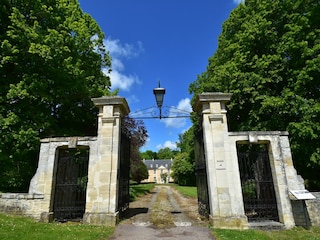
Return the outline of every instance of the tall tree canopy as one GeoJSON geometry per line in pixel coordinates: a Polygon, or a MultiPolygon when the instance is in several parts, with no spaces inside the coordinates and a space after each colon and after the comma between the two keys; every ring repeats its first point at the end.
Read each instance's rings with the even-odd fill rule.
{"type": "Polygon", "coordinates": [[[172,167],[172,178],[173,176],[175,182],[180,185],[195,185],[196,183],[195,167],[194,144],[194,127],[192,127],[183,133],[184,134],[179,135],[179,141],[177,145],[180,150],[180,152],[179,153],[175,155],[172,167]]]}
{"type": "Polygon", "coordinates": [[[140,159],[148,160],[157,159],[158,159],[157,156],[157,152],[153,152],[152,150],[147,150],[143,152],[140,152],[140,159]]]}
{"type": "Polygon", "coordinates": [[[168,147],[163,148],[159,149],[158,153],[157,154],[157,158],[160,159],[171,159],[175,158],[175,156],[178,152],[178,150],[173,150],[168,147]]]}
{"type": "Polygon", "coordinates": [[[140,157],[140,153],[139,149],[144,145],[147,140],[148,136],[148,134],[143,121],[141,120],[136,120],[132,118],[128,117],[127,116],[124,120],[123,130],[125,134],[129,137],[130,137],[130,173],[132,180],[133,180],[139,183],[144,179],[148,178],[148,171],[146,165],[145,165],[140,157]]]}
{"type": "Polygon", "coordinates": [[[29,182],[37,163],[37,154],[39,147],[39,139],[47,136],[76,135],[95,135],[96,110],[91,102],[91,98],[109,94],[110,80],[102,71],[102,67],[109,67],[111,63],[110,57],[104,49],[103,40],[104,36],[96,22],[87,14],[81,10],[77,0],[35,0],[31,1],[13,0],[3,0],[0,9],[0,163],[0,190],[26,190],[29,182]]]}
{"type": "Polygon", "coordinates": [[[320,133],[320,33],[320,3],[316,0],[293,1],[289,0],[246,0],[244,4],[240,4],[231,14],[227,21],[223,25],[222,33],[219,38],[219,43],[217,51],[209,60],[207,71],[200,75],[197,80],[190,85],[190,91],[196,95],[202,92],[209,91],[229,92],[233,93],[229,109],[229,121],[231,130],[285,130],[289,131],[294,160],[297,170],[304,178],[308,179],[309,187],[314,187],[319,182],[320,162],[320,145],[319,141],[320,133]]]}

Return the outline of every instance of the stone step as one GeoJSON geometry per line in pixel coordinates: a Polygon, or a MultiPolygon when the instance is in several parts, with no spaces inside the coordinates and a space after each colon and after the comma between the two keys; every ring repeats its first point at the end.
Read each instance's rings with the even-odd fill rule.
{"type": "Polygon", "coordinates": [[[270,230],[280,230],[285,229],[285,225],[279,222],[273,221],[252,221],[254,222],[249,222],[248,225],[249,229],[270,230]]]}

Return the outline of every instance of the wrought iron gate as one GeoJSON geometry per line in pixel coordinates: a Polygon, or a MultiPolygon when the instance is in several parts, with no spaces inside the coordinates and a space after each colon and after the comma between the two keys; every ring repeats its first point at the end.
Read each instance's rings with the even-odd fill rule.
{"type": "Polygon", "coordinates": [[[206,165],[203,136],[203,131],[202,127],[199,127],[195,134],[194,146],[195,148],[195,157],[196,169],[195,167],[196,175],[196,180],[198,199],[198,210],[200,214],[206,217],[208,217],[210,213],[209,197],[208,192],[207,176],[206,165]]]}
{"type": "Polygon", "coordinates": [[[60,221],[64,221],[77,219],[81,219],[85,211],[86,197],[86,193],[88,174],[89,148],[71,148],[67,149],[59,149],[58,158],[55,189],[53,210],[54,214],[54,219],[60,221]]]}
{"type": "Polygon", "coordinates": [[[130,137],[123,131],[122,130],[121,136],[120,157],[120,163],[118,171],[118,209],[117,209],[119,212],[121,218],[125,212],[129,207],[130,196],[129,191],[130,181],[129,183],[130,177],[130,137]]]}
{"type": "Polygon", "coordinates": [[[277,205],[270,163],[266,144],[255,145],[251,145],[237,145],[241,181],[245,212],[245,213],[249,221],[270,220],[279,221],[277,205]]]}

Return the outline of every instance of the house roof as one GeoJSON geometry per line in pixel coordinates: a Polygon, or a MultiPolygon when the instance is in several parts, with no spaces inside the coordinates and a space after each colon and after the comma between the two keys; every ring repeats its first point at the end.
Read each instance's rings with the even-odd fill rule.
{"type": "Polygon", "coordinates": [[[167,169],[171,169],[171,166],[173,162],[173,159],[159,159],[145,160],[144,158],[143,162],[147,167],[148,170],[155,169],[157,169],[161,167],[161,166],[167,168],[167,169]]]}

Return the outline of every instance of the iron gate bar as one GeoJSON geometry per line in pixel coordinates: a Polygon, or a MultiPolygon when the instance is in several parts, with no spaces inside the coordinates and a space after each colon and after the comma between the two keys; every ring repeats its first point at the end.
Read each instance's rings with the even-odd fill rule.
{"type": "Polygon", "coordinates": [[[202,216],[209,217],[210,211],[209,197],[208,190],[207,176],[206,165],[203,136],[203,130],[200,126],[198,130],[195,134],[194,144],[195,150],[195,156],[196,164],[195,168],[196,176],[196,180],[198,199],[198,210],[199,212],[202,216]]]}
{"type": "Polygon", "coordinates": [[[57,169],[53,211],[54,213],[54,218],[59,221],[65,221],[77,219],[81,219],[85,211],[87,178],[88,172],[89,149],[85,148],[79,149],[59,149],[57,169]]]}
{"type": "Polygon", "coordinates": [[[126,211],[129,207],[130,197],[129,189],[130,185],[130,153],[131,149],[130,144],[130,138],[122,129],[121,134],[120,158],[120,164],[118,172],[118,202],[117,211],[119,211],[120,219],[124,215],[126,211]]]}
{"type": "Polygon", "coordinates": [[[250,146],[246,145],[248,149],[241,153],[242,149],[238,148],[238,160],[239,164],[241,181],[243,197],[245,212],[247,216],[249,221],[272,220],[279,221],[278,211],[277,206],[271,169],[268,152],[267,152],[266,148],[261,150],[255,151],[250,150],[250,146]]]}

